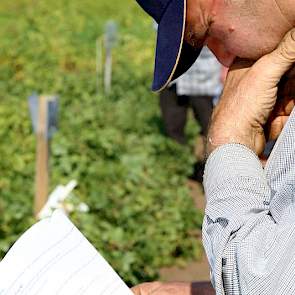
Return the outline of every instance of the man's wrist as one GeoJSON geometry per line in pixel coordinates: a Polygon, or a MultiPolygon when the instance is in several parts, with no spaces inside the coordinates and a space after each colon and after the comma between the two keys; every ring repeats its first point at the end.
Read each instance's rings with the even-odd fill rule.
{"type": "Polygon", "coordinates": [[[230,137],[219,137],[217,138],[208,136],[206,153],[207,155],[207,157],[217,148],[223,145],[230,144],[238,144],[243,145],[254,151],[255,151],[254,147],[253,146],[249,141],[250,140],[245,140],[241,137],[237,136],[237,137],[232,136],[230,137]]]}
{"type": "Polygon", "coordinates": [[[227,144],[239,144],[244,145],[252,150],[256,152],[255,140],[257,132],[254,128],[249,127],[245,128],[239,128],[236,123],[235,126],[225,126],[221,123],[215,122],[211,125],[208,135],[207,140],[207,146],[206,151],[208,157],[217,147],[227,144]]]}

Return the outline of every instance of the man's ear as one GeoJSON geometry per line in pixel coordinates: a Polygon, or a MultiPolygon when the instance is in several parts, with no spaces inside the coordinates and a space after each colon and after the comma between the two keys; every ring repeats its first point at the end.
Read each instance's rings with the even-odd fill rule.
{"type": "Polygon", "coordinates": [[[231,53],[227,51],[223,44],[218,40],[217,39],[212,37],[208,37],[206,40],[206,44],[209,48],[214,54],[220,63],[224,65],[226,67],[230,67],[234,60],[236,56],[231,53]]]}

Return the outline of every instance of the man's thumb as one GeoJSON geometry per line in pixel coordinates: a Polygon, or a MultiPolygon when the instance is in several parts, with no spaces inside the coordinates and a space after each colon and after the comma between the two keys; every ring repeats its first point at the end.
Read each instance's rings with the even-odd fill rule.
{"type": "Polygon", "coordinates": [[[278,83],[281,78],[290,68],[295,61],[295,28],[288,32],[275,50],[271,53],[267,55],[260,59],[257,65],[259,67],[261,67],[261,70],[271,76],[270,78],[275,79],[278,83]],[[267,72],[266,69],[270,69],[267,72]]]}

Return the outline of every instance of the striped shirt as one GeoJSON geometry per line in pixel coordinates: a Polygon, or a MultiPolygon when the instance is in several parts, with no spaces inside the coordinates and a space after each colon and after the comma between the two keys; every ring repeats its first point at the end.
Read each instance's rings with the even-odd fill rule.
{"type": "Polygon", "coordinates": [[[176,83],[177,95],[185,95],[189,96],[198,95],[202,96],[203,95],[214,96],[219,95],[222,89],[221,76],[221,64],[217,60],[213,53],[207,47],[203,47],[203,48],[197,60],[188,71],[172,83],[176,83]]]}
{"type": "Polygon", "coordinates": [[[211,270],[211,278],[217,294],[295,294],[295,111],[293,111],[264,169],[256,155],[246,147],[238,144],[229,144],[221,146],[212,153],[207,161],[204,178],[204,184],[207,202],[203,227],[203,240],[211,270]]]}

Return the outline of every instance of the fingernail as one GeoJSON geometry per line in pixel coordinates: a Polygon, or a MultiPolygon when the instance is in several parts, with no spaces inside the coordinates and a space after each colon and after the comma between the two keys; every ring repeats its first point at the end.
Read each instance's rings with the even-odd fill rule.
{"type": "Polygon", "coordinates": [[[295,41],[295,29],[293,29],[291,33],[291,38],[292,36],[293,41],[295,41]]]}

